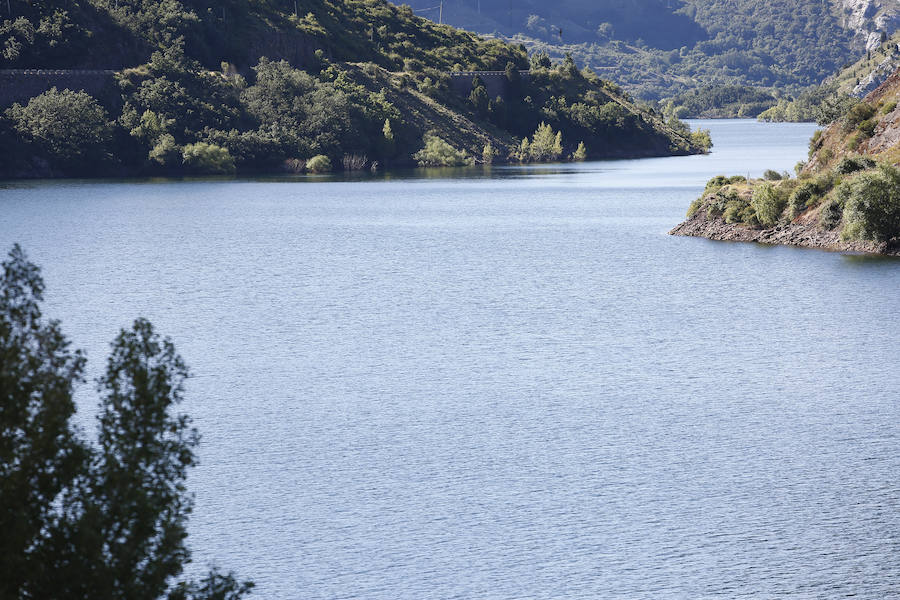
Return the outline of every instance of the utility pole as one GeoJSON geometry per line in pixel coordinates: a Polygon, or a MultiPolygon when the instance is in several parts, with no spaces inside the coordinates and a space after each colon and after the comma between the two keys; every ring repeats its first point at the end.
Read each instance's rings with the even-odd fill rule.
{"type": "Polygon", "coordinates": [[[298,17],[298,9],[297,0],[294,0],[294,11],[295,17],[298,17]]]}
{"type": "Polygon", "coordinates": [[[443,0],[441,0],[440,4],[439,13],[439,24],[442,24],[442,20],[443,4],[443,0]]]}

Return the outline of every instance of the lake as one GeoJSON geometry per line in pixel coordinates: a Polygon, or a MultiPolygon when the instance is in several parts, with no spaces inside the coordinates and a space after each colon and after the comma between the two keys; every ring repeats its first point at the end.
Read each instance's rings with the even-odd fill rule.
{"type": "MultiPolygon", "coordinates": [[[[90,375],[98,376],[116,330],[142,315],[173,339],[193,371],[185,406],[203,435],[199,465],[188,480],[197,500],[189,531],[197,571],[212,562],[256,581],[259,598],[583,598],[888,597],[900,593],[900,260],[668,236],[708,178],[718,174],[761,175],[764,169],[789,170],[803,158],[814,125],[710,121],[715,148],[709,156],[392,174],[373,177],[160,181],[45,181],[0,183],[0,248],[18,241],[42,268],[48,288],[46,311],[90,358],[90,375]]],[[[79,392],[80,421],[90,429],[96,400],[89,384],[79,392]]]]}

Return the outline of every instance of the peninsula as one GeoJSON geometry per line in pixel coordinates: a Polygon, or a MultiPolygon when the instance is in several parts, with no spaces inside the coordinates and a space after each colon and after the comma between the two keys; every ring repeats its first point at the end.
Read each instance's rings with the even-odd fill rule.
{"type": "Polygon", "coordinates": [[[744,176],[719,176],[709,181],[702,195],[691,204],[686,220],[671,231],[673,235],[704,237],[715,240],[751,241],[847,251],[900,255],[900,108],[900,71],[896,71],[881,85],[862,100],[849,106],[843,114],[824,129],[816,132],[811,140],[808,160],[797,165],[797,177],[768,170],[762,179],[747,180],[744,176]]]}

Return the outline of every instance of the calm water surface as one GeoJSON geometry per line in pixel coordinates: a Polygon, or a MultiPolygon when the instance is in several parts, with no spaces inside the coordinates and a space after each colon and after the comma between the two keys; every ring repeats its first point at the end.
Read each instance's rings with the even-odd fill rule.
{"type": "MultiPolygon", "coordinates": [[[[257,581],[259,598],[766,598],[900,597],[900,261],[666,236],[709,177],[720,173],[760,175],[765,168],[789,170],[804,157],[813,126],[724,121],[708,123],[717,146],[711,156],[434,173],[348,181],[312,179],[167,182],[41,182],[0,184],[0,247],[19,241],[43,268],[49,290],[46,309],[90,356],[94,376],[116,331],[140,314],[173,338],[193,369],[186,406],[202,432],[201,464],[189,479],[197,500],[190,536],[198,569],[212,560],[257,581]]],[[[95,402],[87,385],[80,395],[80,418],[90,427],[95,402]]]]}

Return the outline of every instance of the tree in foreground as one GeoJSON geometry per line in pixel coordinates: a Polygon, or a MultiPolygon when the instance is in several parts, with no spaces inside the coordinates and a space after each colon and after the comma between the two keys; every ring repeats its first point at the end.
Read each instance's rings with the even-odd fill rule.
{"type": "Polygon", "coordinates": [[[159,338],[148,321],[140,319],[114,339],[105,375],[98,382],[100,401],[97,443],[89,443],[70,421],[75,412],[73,391],[82,380],[85,361],[82,352],[71,350],[56,321],[42,319],[40,308],[45,287],[39,271],[16,244],[4,263],[0,286],[0,532],[0,594],[1,598],[235,600],[249,593],[253,584],[239,581],[214,569],[200,582],[177,581],[191,556],[186,544],[186,525],[193,501],[185,486],[187,471],[196,461],[194,450],[200,440],[187,415],[174,412],[181,399],[188,370],[170,340],[159,338]]]}

